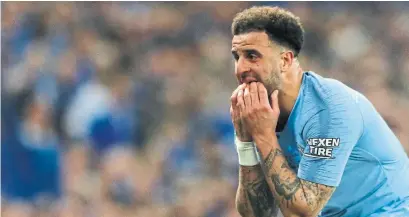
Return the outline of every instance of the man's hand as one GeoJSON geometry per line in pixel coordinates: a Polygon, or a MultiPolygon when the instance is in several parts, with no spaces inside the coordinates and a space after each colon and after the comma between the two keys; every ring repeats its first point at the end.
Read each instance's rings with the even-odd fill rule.
{"type": "Polygon", "coordinates": [[[241,90],[242,93],[245,88],[246,88],[247,84],[241,84],[233,93],[231,97],[231,103],[230,112],[232,120],[238,139],[243,142],[251,142],[253,139],[244,125],[243,121],[242,121],[240,109],[237,104],[238,100],[238,94],[241,90]]]}
{"type": "Polygon", "coordinates": [[[275,130],[278,120],[280,112],[278,104],[278,90],[274,91],[271,95],[271,106],[270,104],[266,88],[260,83],[252,83],[244,88],[244,90],[239,90],[237,95],[237,104],[240,110],[241,117],[256,145],[265,164],[263,164],[267,182],[272,193],[276,201],[278,201],[281,210],[285,216],[317,216],[329,199],[336,188],[311,182],[298,178],[296,173],[289,165],[278,142],[275,134],[275,130]]]}
{"type": "Polygon", "coordinates": [[[279,116],[280,112],[278,104],[278,90],[274,91],[271,95],[271,99],[272,105],[270,106],[269,100],[266,88],[265,89],[264,85],[258,82],[252,82],[251,84],[246,86],[243,91],[239,88],[237,99],[237,105],[239,108],[241,116],[250,134],[254,139],[258,137],[271,136],[275,136],[275,130],[279,116]]]}

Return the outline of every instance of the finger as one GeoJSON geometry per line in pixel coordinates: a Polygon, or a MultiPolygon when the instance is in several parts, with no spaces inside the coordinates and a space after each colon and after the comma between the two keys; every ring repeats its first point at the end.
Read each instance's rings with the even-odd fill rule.
{"type": "Polygon", "coordinates": [[[233,93],[230,99],[231,101],[231,105],[234,107],[236,107],[237,102],[237,98],[238,90],[237,88],[233,93]]]}
{"type": "Polygon", "coordinates": [[[258,87],[257,83],[256,82],[252,82],[250,85],[249,92],[250,90],[250,95],[252,106],[258,105],[259,104],[258,87]]]}
{"type": "Polygon", "coordinates": [[[279,111],[278,95],[278,90],[275,90],[271,95],[271,102],[273,111],[279,111]]]}
{"type": "Polygon", "coordinates": [[[237,107],[237,99],[238,91],[241,89],[245,89],[243,88],[247,85],[245,83],[241,85],[240,85],[234,90],[232,95],[231,98],[231,104],[233,107],[233,109],[236,109],[237,107]]]}
{"type": "Polygon", "coordinates": [[[238,106],[236,105],[231,105],[230,108],[230,113],[233,119],[237,119],[240,115],[240,110],[238,106]]]}
{"type": "Polygon", "coordinates": [[[251,103],[251,99],[249,89],[249,87],[247,86],[244,91],[244,102],[246,107],[250,107],[252,105],[251,103]]]}
{"type": "Polygon", "coordinates": [[[243,90],[240,89],[238,92],[237,99],[237,107],[239,108],[240,112],[244,112],[245,109],[245,105],[243,95],[244,94],[243,90]]]}
{"type": "Polygon", "coordinates": [[[230,106],[230,110],[231,118],[234,124],[235,122],[239,117],[239,113],[238,109],[233,109],[233,106],[230,106]]]}
{"type": "Polygon", "coordinates": [[[258,93],[260,101],[260,104],[265,105],[271,106],[269,104],[268,94],[266,89],[262,83],[257,83],[258,89],[258,93]]]}
{"type": "Polygon", "coordinates": [[[238,92],[241,88],[243,91],[246,86],[245,82],[244,84],[239,85],[233,92],[231,97],[232,101],[234,99],[236,102],[237,104],[237,96],[238,92]]]}

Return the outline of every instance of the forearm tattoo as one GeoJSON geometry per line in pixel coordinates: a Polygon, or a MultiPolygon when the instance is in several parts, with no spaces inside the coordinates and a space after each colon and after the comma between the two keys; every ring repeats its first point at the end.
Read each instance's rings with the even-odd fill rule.
{"type": "Polygon", "coordinates": [[[327,201],[331,196],[335,189],[336,188],[328,186],[322,185],[320,185],[316,183],[308,182],[310,181],[301,180],[302,192],[309,207],[313,210],[317,209],[321,210],[325,205],[327,201]],[[311,197],[314,196],[315,198],[311,197]]]}
{"type": "Polygon", "coordinates": [[[280,197],[281,201],[279,202],[286,204],[288,208],[296,199],[296,192],[300,189],[301,185],[300,180],[292,174],[294,173],[285,160],[281,162],[280,170],[276,171],[273,167],[274,161],[280,156],[284,157],[282,151],[278,149],[275,149],[270,152],[265,161],[265,165],[267,174],[270,174],[270,177],[275,189],[275,190],[280,197]]]}
{"type": "Polygon", "coordinates": [[[237,206],[240,213],[244,216],[265,217],[269,217],[276,216],[278,211],[278,206],[275,202],[274,198],[263,173],[262,169],[260,165],[248,167],[240,166],[240,183],[239,192],[237,200],[237,206]]]}
{"type": "Polygon", "coordinates": [[[322,209],[326,202],[334,191],[334,188],[329,186],[321,185],[303,180],[298,178],[295,173],[288,164],[281,150],[279,149],[273,149],[269,154],[265,160],[264,167],[265,165],[266,174],[268,174],[276,193],[279,196],[280,202],[285,208],[290,208],[294,203],[299,202],[305,201],[307,205],[309,210],[314,211],[312,210],[322,209]],[[273,165],[276,160],[279,166],[280,170],[274,169],[278,167],[273,165]],[[297,194],[298,190],[301,192],[297,194]]]}

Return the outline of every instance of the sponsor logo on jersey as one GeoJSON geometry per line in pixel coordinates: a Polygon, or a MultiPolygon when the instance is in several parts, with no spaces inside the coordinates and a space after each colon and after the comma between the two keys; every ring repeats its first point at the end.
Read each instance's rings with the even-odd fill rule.
{"type": "Polygon", "coordinates": [[[304,152],[304,155],[310,157],[328,159],[334,159],[333,154],[333,149],[339,147],[340,143],[340,139],[338,138],[311,138],[307,140],[308,150],[308,152],[304,152]]]}

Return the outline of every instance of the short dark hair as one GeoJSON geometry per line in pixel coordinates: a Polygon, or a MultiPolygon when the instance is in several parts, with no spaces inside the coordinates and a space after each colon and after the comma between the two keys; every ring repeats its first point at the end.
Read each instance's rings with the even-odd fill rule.
{"type": "Polygon", "coordinates": [[[255,6],[240,12],[235,16],[231,27],[233,35],[238,35],[255,31],[265,31],[269,38],[273,41],[292,50],[295,57],[300,53],[304,40],[304,31],[299,18],[289,11],[279,7],[255,6]]]}

